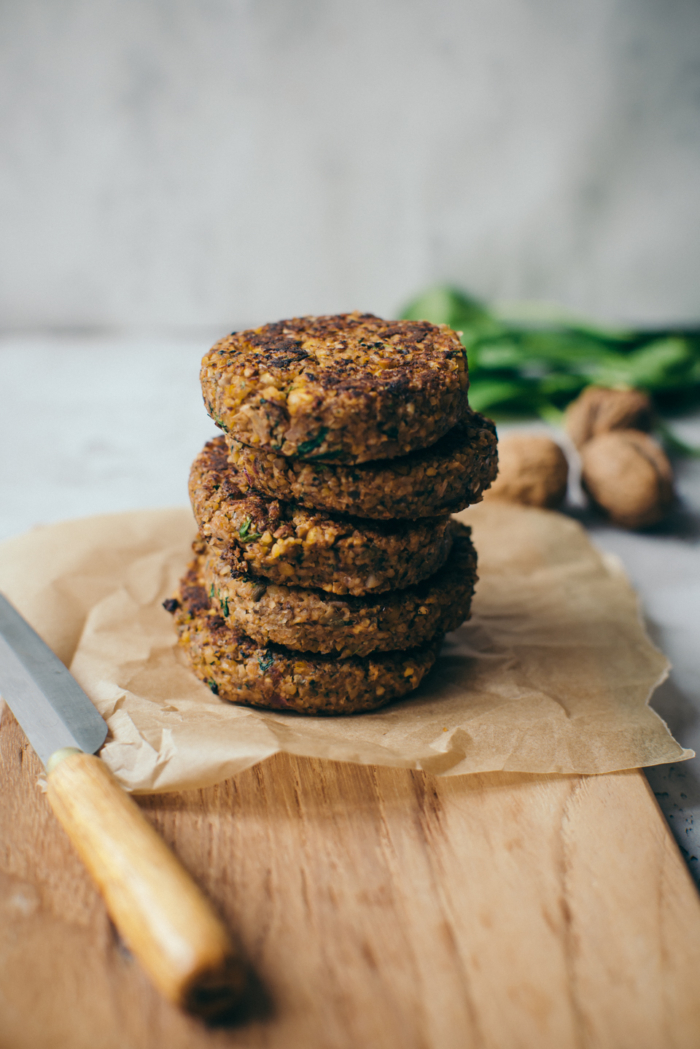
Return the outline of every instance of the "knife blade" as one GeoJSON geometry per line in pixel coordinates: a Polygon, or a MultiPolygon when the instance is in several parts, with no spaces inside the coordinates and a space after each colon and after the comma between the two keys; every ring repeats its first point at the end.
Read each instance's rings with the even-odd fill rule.
{"type": "Polygon", "coordinates": [[[246,974],[228,933],[214,909],[131,797],[124,791],[105,764],[95,755],[106,739],[109,728],[84,691],[59,659],[13,606],[0,593],[0,692],[47,770],[48,801],[101,892],[115,926],[161,992],[175,1004],[211,1020],[234,1010],[246,986],[246,974]]]}
{"type": "Polygon", "coordinates": [[[108,726],[79,684],[49,647],[4,596],[0,593],[0,690],[44,766],[55,752],[66,747],[75,748],[90,754],[97,752],[107,738],[108,726]]]}

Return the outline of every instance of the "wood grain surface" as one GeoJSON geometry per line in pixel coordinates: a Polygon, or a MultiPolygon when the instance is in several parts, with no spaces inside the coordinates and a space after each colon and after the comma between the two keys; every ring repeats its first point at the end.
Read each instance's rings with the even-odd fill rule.
{"type": "Polygon", "coordinates": [[[237,1047],[428,1049],[695,1049],[700,1043],[700,902],[642,773],[630,772],[595,777],[495,774],[439,780],[419,773],[278,756],[212,789],[140,799],[141,806],[224,916],[256,977],[246,1011],[231,1026],[212,1029],[179,1013],[155,992],[115,935],[100,899],[36,784],[42,769],[10,714],[5,712],[0,730],[0,1045],[4,1049],[115,1049],[237,1047]]]}
{"type": "Polygon", "coordinates": [[[211,1019],[229,1013],[240,1001],[246,982],[246,971],[222,919],[133,798],[124,791],[105,763],[97,756],[68,748],[54,752],[47,765],[47,797],[51,808],[100,893],[110,917],[125,944],[160,992],[177,1006],[211,1019]]]}

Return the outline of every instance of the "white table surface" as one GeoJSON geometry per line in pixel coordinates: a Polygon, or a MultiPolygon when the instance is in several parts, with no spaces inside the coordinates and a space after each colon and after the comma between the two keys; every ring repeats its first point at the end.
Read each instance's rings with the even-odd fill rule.
{"type": "MultiPolygon", "coordinates": [[[[218,432],[204,411],[198,381],[199,360],[214,338],[17,335],[0,337],[0,540],[42,524],[96,513],[186,504],[188,466],[206,439],[218,432]]],[[[593,512],[574,505],[568,510],[586,525],[595,544],[619,556],[640,595],[651,636],[673,662],[672,676],[655,693],[653,704],[683,745],[700,751],[700,458],[676,461],[679,507],[667,522],[643,533],[630,533],[607,525],[593,512]]],[[[647,770],[648,777],[694,875],[700,883],[700,757],[687,762],[647,770]]],[[[674,424],[677,434],[700,446],[700,415],[674,424]]]]}

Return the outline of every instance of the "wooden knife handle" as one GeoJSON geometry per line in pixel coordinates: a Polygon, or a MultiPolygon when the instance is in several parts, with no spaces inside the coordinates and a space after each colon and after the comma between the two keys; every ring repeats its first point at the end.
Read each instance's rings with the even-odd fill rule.
{"type": "Polygon", "coordinates": [[[245,969],[236,957],[229,935],[207,899],[137,806],[99,758],[72,749],[54,754],[48,765],[48,798],[54,812],[103,895],[109,914],[131,952],[137,957],[157,987],[172,1003],[210,1019],[233,1009],[245,986],[245,969]]]}

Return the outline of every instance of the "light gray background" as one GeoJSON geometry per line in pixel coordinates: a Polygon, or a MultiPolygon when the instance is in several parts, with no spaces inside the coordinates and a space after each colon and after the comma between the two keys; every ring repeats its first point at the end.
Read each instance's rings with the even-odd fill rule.
{"type": "Polygon", "coordinates": [[[700,319],[700,3],[693,0],[250,0],[4,0],[0,5],[0,327],[226,328],[295,314],[363,308],[389,315],[425,284],[448,278],[490,298],[546,298],[605,317],[640,323],[700,319]]]}

